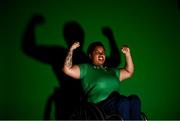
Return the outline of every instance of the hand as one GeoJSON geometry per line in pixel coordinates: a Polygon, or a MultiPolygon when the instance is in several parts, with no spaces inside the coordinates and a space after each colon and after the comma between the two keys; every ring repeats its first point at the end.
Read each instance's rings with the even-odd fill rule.
{"type": "Polygon", "coordinates": [[[74,42],[70,49],[71,50],[73,51],[74,50],[80,46],[80,43],[76,41],[77,42],[74,42]]]}
{"type": "Polygon", "coordinates": [[[130,48],[126,45],[124,45],[121,49],[122,53],[126,55],[130,54],[130,48]]]}

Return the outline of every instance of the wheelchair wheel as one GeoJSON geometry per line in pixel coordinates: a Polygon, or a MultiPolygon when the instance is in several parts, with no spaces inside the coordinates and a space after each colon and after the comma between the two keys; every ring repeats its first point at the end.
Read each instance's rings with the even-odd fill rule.
{"type": "Polygon", "coordinates": [[[109,114],[105,113],[105,111],[101,108],[98,106],[94,104],[89,103],[84,105],[83,105],[78,109],[71,115],[70,120],[122,120],[122,119],[119,115],[115,114],[109,114]]]}
{"type": "Polygon", "coordinates": [[[148,119],[145,113],[141,112],[141,119],[144,121],[148,121],[148,119]]]}
{"type": "MultiPolygon", "coordinates": [[[[87,104],[85,104],[81,106],[76,110],[73,113],[70,117],[70,120],[116,120],[123,121],[123,118],[119,115],[115,113],[108,113],[106,112],[101,108],[95,104],[89,103],[87,104]]],[[[146,113],[141,112],[141,118],[143,121],[147,121],[148,120],[146,115],[144,114],[146,113]]]]}

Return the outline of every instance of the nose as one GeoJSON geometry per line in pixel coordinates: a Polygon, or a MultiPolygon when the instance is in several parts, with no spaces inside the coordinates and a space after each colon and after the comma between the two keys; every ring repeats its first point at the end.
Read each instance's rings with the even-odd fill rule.
{"type": "Polygon", "coordinates": [[[105,54],[103,53],[99,53],[100,56],[101,54],[101,56],[105,54]]]}

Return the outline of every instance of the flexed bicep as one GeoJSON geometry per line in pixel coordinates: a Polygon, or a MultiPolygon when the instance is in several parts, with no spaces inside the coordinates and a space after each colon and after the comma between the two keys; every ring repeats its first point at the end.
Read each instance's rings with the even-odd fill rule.
{"type": "Polygon", "coordinates": [[[72,59],[74,50],[78,48],[79,46],[80,48],[80,43],[78,42],[74,42],[76,43],[72,43],[74,44],[70,47],[68,52],[64,63],[63,72],[69,76],[75,78],[75,79],[79,79],[80,77],[80,69],[78,65],[73,65],[72,59]]]}

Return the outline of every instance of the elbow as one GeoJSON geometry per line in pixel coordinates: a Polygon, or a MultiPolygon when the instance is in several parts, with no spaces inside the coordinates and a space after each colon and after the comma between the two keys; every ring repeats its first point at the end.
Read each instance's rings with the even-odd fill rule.
{"type": "Polygon", "coordinates": [[[128,74],[129,72],[129,77],[132,77],[134,75],[134,71],[129,71],[128,74]]]}
{"type": "Polygon", "coordinates": [[[62,70],[65,74],[68,74],[68,69],[65,65],[62,70]]]}
{"type": "Polygon", "coordinates": [[[134,74],[134,64],[131,64],[133,65],[129,68],[127,70],[129,74],[129,77],[132,77],[134,74]]]}
{"type": "Polygon", "coordinates": [[[127,70],[128,76],[128,78],[132,77],[134,74],[134,68],[129,69],[127,70]]]}
{"type": "Polygon", "coordinates": [[[72,72],[70,67],[64,66],[62,70],[64,73],[65,74],[69,76],[71,76],[71,74],[72,72]]]}

